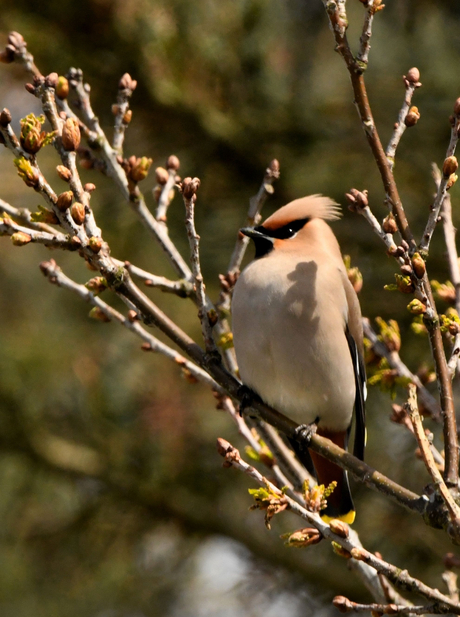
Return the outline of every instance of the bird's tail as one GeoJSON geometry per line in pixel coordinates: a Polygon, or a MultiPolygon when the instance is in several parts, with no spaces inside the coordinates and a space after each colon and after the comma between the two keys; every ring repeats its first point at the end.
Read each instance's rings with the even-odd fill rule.
{"type": "MultiPolygon", "coordinates": [[[[340,467],[331,462],[315,452],[310,450],[310,453],[317,478],[319,484],[323,484],[326,488],[333,482],[337,483],[336,487],[327,499],[327,507],[320,513],[322,518],[327,522],[333,519],[338,519],[350,524],[354,522],[355,516],[355,509],[352,498],[349,484],[347,472],[340,467]]],[[[346,450],[347,442],[347,431],[335,433],[318,428],[317,433],[329,439],[342,448],[346,450]]]]}
{"type": "MultiPolygon", "coordinates": [[[[316,477],[318,484],[322,484],[327,488],[332,482],[336,482],[336,486],[332,493],[327,498],[327,507],[319,513],[326,523],[333,519],[338,519],[350,524],[354,523],[355,515],[355,509],[350,490],[347,472],[338,466],[329,461],[313,451],[300,448],[297,442],[294,439],[289,441],[298,458],[312,476],[316,477]]],[[[318,427],[317,433],[329,439],[342,448],[346,450],[348,435],[346,431],[338,433],[327,431],[318,427]]]]}

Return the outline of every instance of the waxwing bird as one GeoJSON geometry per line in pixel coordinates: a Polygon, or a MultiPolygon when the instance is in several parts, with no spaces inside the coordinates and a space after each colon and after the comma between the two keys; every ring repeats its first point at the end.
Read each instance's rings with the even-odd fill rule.
{"type": "MultiPolygon", "coordinates": [[[[300,424],[317,423],[317,432],[330,439],[341,447],[346,449],[354,410],[356,418],[354,454],[363,460],[365,437],[365,372],[363,360],[363,337],[360,306],[355,291],[349,281],[337,240],[326,220],[335,220],[341,215],[338,205],[322,195],[312,195],[294,201],[279,209],[258,227],[241,229],[242,233],[253,239],[256,251],[254,260],[242,272],[235,286],[232,307],[234,345],[242,381],[266,402],[300,424]]],[[[327,486],[335,479],[337,486],[327,500],[327,508],[320,513],[327,520],[336,517],[352,524],[355,514],[346,472],[312,451],[302,458],[295,441],[292,446],[307,468],[315,473],[319,484],[327,486]]]]}

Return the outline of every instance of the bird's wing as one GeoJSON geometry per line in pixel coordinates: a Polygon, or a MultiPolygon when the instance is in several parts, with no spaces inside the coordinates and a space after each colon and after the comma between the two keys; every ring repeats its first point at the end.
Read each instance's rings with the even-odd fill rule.
{"type": "Polygon", "coordinates": [[[356,390],[355,401],[355,415],[356,421],[355,436],[353,454],[361,460],[363,460],[366,440],[365,415],[366,385],[366,374],[364,360],[363,339],[362,320],[360,306],[355,292],[345,273],[343,273],[345,290],[347,298],[349,312],[348,322],[345,332],[353,363],[356,390]]]}
{"type": "Polygon", "coordinates": [[[355,386],[356,390],[354,411],[356,420],[355,435],[353,453],[359,460],[364,460],[364,452],[366,440],[365,415],[366,381],[365,367],[362,355],[359,352],[355,341],[348,328],[346,330],[346,336],[352,358],[355,378],[355,386]]]}

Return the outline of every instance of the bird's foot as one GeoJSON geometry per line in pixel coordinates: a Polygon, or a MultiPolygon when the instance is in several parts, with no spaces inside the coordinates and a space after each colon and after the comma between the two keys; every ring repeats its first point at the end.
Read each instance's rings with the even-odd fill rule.
{"type": "Polygon", "coordinates": [[[247,386],[241,385],[238,390],[237,394],[240,402],[239,407],[239,412],[241,417],[244,411],[249,408],[253,406],[254,402],[262,403],[263,402],[259,395],[247,386]]]}
{"type": "Polygon", "coordinates": [[[308,447],[312,437],[317,431],[317,425],[320,418],[316,418],[312,423],[308,424],[304,424],[297,426],[294,432],[294,437],[300,449],[306,451],[308,450],[308,447]]]}

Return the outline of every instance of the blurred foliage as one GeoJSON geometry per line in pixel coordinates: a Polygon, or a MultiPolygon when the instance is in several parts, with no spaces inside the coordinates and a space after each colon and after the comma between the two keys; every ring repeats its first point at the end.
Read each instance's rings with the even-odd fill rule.
{"type": "MultiPolygon", "coordinates": [[[[0,357],[0,511],[4,522],[0,536],[0,613],[6,617],[97,616],[101,617],[229,615],[326,614],[311,598],[312,594],[328,601],[337,593],[368,599],[359,584],[325,543],[300,552],[285,548],[278,535],[300,526],[289,514],[274,519],[272,532],[265,531],[260,513],[249,513],[248,480],[222,468],[213,446],[220,434],[241,445],[235,429],[202,386],[192,386],[163,358],[141,352],[129,333],[87,319],[88,306],[42,279],[37,266],[47,251],[34,245],[18,250],[5,237],[0,243],[0,313],[2,321],[0,357]]],[[[125,153],[153,157],[155,166],[173,152],[181,158],[181,173],[202,178],[196,222],[202,239],[203,270],[211,296],[217,295],[217,274],[225,270],[239,225],[244,221],[249,197],[256,192],[266,166],[273,157],[280,159],[282,175],[266,213],[291,199],[311,193],[324,193],[343,203],[343,194],[352,186],[369,190],[371,207],[380,218],[384,217],[383,190],[354,109],[346,70],[335,53],[321,0],[204,0],[184,3],[179,0],[50,0],[45,3],[3,0],[0,21],[3,44],[10,29],[22,32],[43,73],[80,66],[92,88],[93,106],[108,129],[118,80],[126,70],[138,81],[125,153]]],[[[376,17],[367,80],[370,98],[384,144],[389,139],[404,93],[401,77],[414,64],[420,68],[423,86],[414,97],[422,120],[404,135],[396,160],[396,177],[415,234],[422,232],[432,196],[431,161],[442,163],[449,136],[448,118],[457,95],[460,12],[458,1],[395,0],[376,17]]],[[[357,528],[365,545],[441,589],[442,554],[451,548],[444,536],[362,486],[354,486],[358,509],[357,528]]],[[[412,334],[406,296],[383,291],[383,285],[394,281],[395,266],[363,219],[345,210],[343,220],[333,226],[344,250],[363,273],[364,285],[360,297],[365,315],[399,320],[403,359],[416,371],[422,360],[431,366],[426,339],[412,334]]],[[[174,273],[108,180],[83,170],[83,178],[98,185],[91,204],[116,256],[169,277],[174,273]]],[[[414,459],[415,442],[400,426],[389,424],[391,396],[373,389],[370,394],[368,463],[417,492],[429,480],[421,462],[414,459]]],[[[1,66],[0,104],[12,110],[15,129],[29,112],[41,113],[35,100],[23,90],[24,74],[19,66],[1,66]]],[[[36,195],[22,186],[8,152],[0,150],[0,196],[16,206],[37,207],[36,195]]],[[[151,291],[156,301],[199,341],[199,329],[192,304],[151,291]]],[[[441,233],[437,231],[428,265],[430,276],[444,282],[448,278],[441,233]]],[[[171,234],[185,256],[188,252],[181,202],[177,197],[170,212],[171,234]]],[[[92,276],[73,255],[54,255],[66,273],[83,282],[92,276]]],[[[358,41],[362,19],[362,4],[349,1],[350,41],[358,41]]],[[[53,149],[40,154],[44,170],[58,191],[65,186],[56,176],[53,149]]],[[[148,177],[143,188],[146,195],[155,181],[148,177]]],[[[452,191],[456,224],[457,190],[452,191]]],[[[441,448],[439,429],[430,425],[441,448]]]]}

